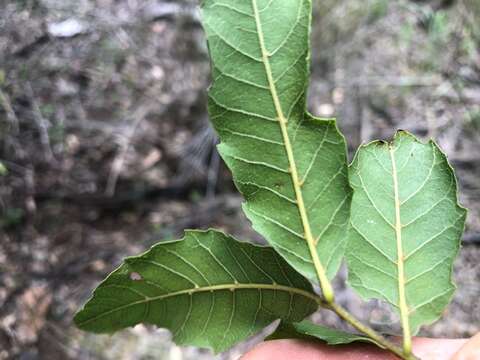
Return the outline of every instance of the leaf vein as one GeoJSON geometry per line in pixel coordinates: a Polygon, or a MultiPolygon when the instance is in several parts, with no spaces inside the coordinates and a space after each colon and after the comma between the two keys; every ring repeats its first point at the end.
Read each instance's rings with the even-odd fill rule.
{"type": "Polygon", "coordinates": [[[296,205],[297,203],[297,201],[293,199],[292,199],[285,195],[267,186],[263,186],[255,183],[253,182],[247,182],[237,181],[237,183],[238,183],[249,186],[253,186],[257,188],[272,192],[272,193],[285,200],[291,203],[296,205]]]}
{"type": "Polygon", "coordinates": [[[268,86],[266,86],[244,79],[240,78],[232,74],[225,72],[219,68],[217,67],[213,67],[219,72],[219,76],[218,76],[213,80],[216,81],[223,76],[233,80],[240,83],[254,87],[264,90],[268,90],[268,86]]]}
{"type": "Polygon", "coordinates": [[[233,155],[227,155],[230,157],[236,160],[252,165],[256,165],[265,167],[284,173],[289,173],[288,169],[284,169],[275,165],[269,163],[258,161],[256,161],[245,159],[241,157],[233,155]]]}
{"type": "Polygon", "coordinates": [[[436,267],[442,264],[447,260],[451,258],[449,257],[444,257],[439,261],[434,264],[429,268],[425,270],[406,280],[405,285],[407,286],[408,284],[425,275],[432,272],[436,267]]]}
{"type": "Polygon", "coordinates": [[[249,138],[263,142],[278,145],[284,146],[284,143],[282,142],[277,141],[265,138],[260,137],[255,135],[251,135],[251,134],[234,131],[226,128],[221,130],[237,136],[249,138]]]}
{"type": "Polygon", "coordinates": [[[463,214],[462,213],[455,221],[454,225],[448,226],[446,227],[442,230],[425,241],[420,245],[405,256],[405,261],[406,261],[412,256],[422,249],[425,246],[443,234],[443,233],[452,228],[456,228],[455,223],[462,218],[463,218],[463,214]]]}
{"type": "Polygon", "coordinates": [[[240,109],[233,108],[229,107],[228,106],[221,103],[210,94],[209,95],[209,99],[210,99],[218,106],[231,112],[233,112],[241,114],[260,119],[265,120],[272,122],[277,122],[277,120],[263,115],[250,112],[240,109]]]}
{"type": "Polygon", "coordinates": [[[354,258],[358,261],[370,268],[391,278],[396,282],[397,280],[397,278],[393,275],[372,264],[360,258],[353,253],[351,253],[350,256],[354,258]]]}
{"type": "MultiPolygon", "coordinates": [[[[232,280],[237,281],[239,281],[238,280],[217,257],[210,248],[203,244],[194,233],[191,233],[193,238],[194,238],[199,245],[201,247],[206,251],[209,253],[209,254],[215,261],[225,272],[227,274],[231,277],[232,280]]],[[[214,240],[214,233],[211,233],[214,240]]]]}
{"type": "Polygon", "coordinates": [[[155,261],[139,258],[135,259],[135,261],[137,261],[147,263],[161,268],[188,281],[190,283],[196,287],[198,287],[198,284],[197,284],[191,279],[187,276],[161,263],[159,263],[155,261]]]}
{"type": "Polygon", "coordinates": [[[241,10],[229,4],[217,2],[215,2],[210,8],[219,7],[225,8],[242,15],[253,18],[254,17],[253,14],[248,13],[241,10]]]}
{"type": "Polygon", "coordinates": [[[300,181],[303,184],[307,178],[317,158],[319,153],[323,146],[329,132],[330,128],[328,125],[324,132],[321,140],[308,165],[306,170],[303,176],[300,181]]]}
{"type": "MultiPolygon", "coordinates": [[[[221,35],[216,29],[211,26],[209,26],[212,31],[218,38],[220,40],[229,47],[234,50],[238,53],[250,59],[251,60],[262,63],[262,60],[251,55],[243,51],[239,48],[238,48],[221,35]]],[[[207,23],[205,23],[205,25],[210,25],[207,23]]]]}
{"type": "Polygon", "coordinates": [[[385,253],[375,244],[368,239],[352,222],[351,224],[353,228],[366,242],[368,244],[373,248],[378,251],[379,255],[380,254],[390,262],[396,266],[397,264],[397,262],[389,257],[386,253],[385,253]]]}
{"type": "Polygon", "coordinates": [[[298,237],[302,239],[304,239],[304,236],[301,234],[293,230],[287,226],[274,219],[270,217],[250,209],[251,212],[269,222],[281,228],[298,237]]]}
{"type": "Polygon", "coordinates": [[[431,166],[429,169],[429,171],[425,179],[422,183],[417,190],[416,190],[400,203],[401,207],[403,205],[412,198],[420,192],[426,185],[431,178],[431,177],[433,173],[433,169],[435,168],[436,162],[436,154],[434,150],[433,153],[433,157],[431,166]]]}
{"type": "Polygon", "coordinates": [[[389,221],[379,209],[373,200],[367,189],[367,187],[365,185],[359,169],[357,174],[362,186],[363,190],[369,201],[378,214],[379,214],[386,224],[388,224],[391,228],[395,230],[395,226],[389,221]]]}
{"type": "Polygon", "coordinates": [[[287,43],[291,36],[293,34],[299,23],[301,18],[301,13],[302,5],[304,5],[300,2],[297,2],[298,6],[297,11],[296,18],[293,25],[285,37],[282,41],[277,48],[270,52],[270,56],[274,56],[278,51],[282,49],[285,44],[287,43]]]}

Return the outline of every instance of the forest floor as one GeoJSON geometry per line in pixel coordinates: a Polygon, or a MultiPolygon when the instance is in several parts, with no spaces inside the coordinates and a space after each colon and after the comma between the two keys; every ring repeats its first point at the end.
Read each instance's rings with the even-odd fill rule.
{"type": "MultiPolygon", "coordinates": [[[[206,91],[210,78],[207,50],[194,1],[84,0],[73,3],[56,0],[7,1],[0,14],[0,161],[7,171],[0,170],[0,359],[213,359],[211,352],[174,346],[167,331],[140,326],[113,336],[92,336],[76,330],[71,323],[74,312],[86,301],[95,285],[127,256],[142,252],[157,241],[181,237],[184,228],[216,228],[228,231],[240,239],[262,242],[241,211],[241,200],[215,150],[216,137],[207,124],[206,91]]],[[[421,332],[429,336],[466,337],[480,331],[480,146],[480,31],[480,8],[472,1],[389,2],[384,0],[354,1],[324,1],[316,7],[313,35],[312,80],[309,102],[312,113],[325,116],[337,115],[352,155],[359,144],[374,138],[391,138],[395,128],[406,129],[425,139],[433,137],[446,152],[458,175],[461,203],[469,209],[465,240],[454,269],[458,290],[443,319],[421,332]]],[[[380,330],[396,330],[398,323],[380,303],[362,304],[354,293],[340,285],[346,274],[343,269],[336,284],[342,304],[380,330]]],[[[253,343],[254,339],[217,358],[234,360],[253,343]]],[[[322,311],[313,320],[342,327],[335,315],[322,311]]]]}

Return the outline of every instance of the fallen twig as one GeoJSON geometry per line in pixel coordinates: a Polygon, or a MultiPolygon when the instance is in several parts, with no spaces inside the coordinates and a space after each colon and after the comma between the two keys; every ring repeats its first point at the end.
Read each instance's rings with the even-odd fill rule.
{"type": "Polygon", "coordinates": [[[126,156],[130,147],[131,142],[134,135],[135,135],[136,131],[140,124],[145,118],[151,110],[151,106],[140,106],[131,116],[128,120],[132,121],[127,130],[125,135],[120,139],[119,150],[117,154],[112,163],[110,171],[107,182],[105,193],[107,196],[112,197],[115,193],[116,186],[120,173],[122,172],[125,161],[126,156]]]}
{"type": "Polygon", "coordinates": [[[50,123],[43,116],[31,85],[30,82],[27,82],[25,87],[27,94],[30,99],[32,107],[32,112],[34,121],[38,129],[40,138],[46,160],[56,162],[51,148],[51,144],[49,135],[48,130],[50,123]]]}

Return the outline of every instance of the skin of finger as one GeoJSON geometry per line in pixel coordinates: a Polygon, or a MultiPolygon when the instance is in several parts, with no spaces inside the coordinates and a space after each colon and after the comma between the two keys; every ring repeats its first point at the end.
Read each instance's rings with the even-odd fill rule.
{"type": "Polygon", "coordinates": [[[479,333],[463,345],[460,349],[455,355],[452,360],[476,360],[480,359],[480,333],[479,333]]]}
{"type": "MultiPolygon", "coordinates": [[[[319,343],[311,343],[299,340],[275,340],[262,343],[241,358],[241,360],[319,360],[323,359],[328,360],[394,360],[398,358],[388,352],[369,344],[363,344],[359,343],[351,345],[331,346],[319,343]]],[[[415,354],[423,360],[450,360],[452,357],[466,341],[462,339],[437,339],[415,338],[413,344],[415,354]]],[[[470,358],[461,358],[457,360],[470,360],[470,358]]]]}

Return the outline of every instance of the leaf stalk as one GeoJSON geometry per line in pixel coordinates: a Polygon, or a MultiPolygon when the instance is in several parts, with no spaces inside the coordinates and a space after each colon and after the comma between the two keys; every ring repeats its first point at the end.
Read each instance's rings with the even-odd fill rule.
{"type": "Polygon", "coordinates": [[[325,308],[332,310],[334,312],[341,318],[348,323],[357,330],[366,335],[382,346],[401,358],[405,360],[414,360],[418,358],[411,354],[407,354],[399,347],[374,330],[370,327],[364,324],[358,320],[350,313],[344,308],[340,305],[336,303],[332,303],[330,304],[324,304],[325,308]]]}

